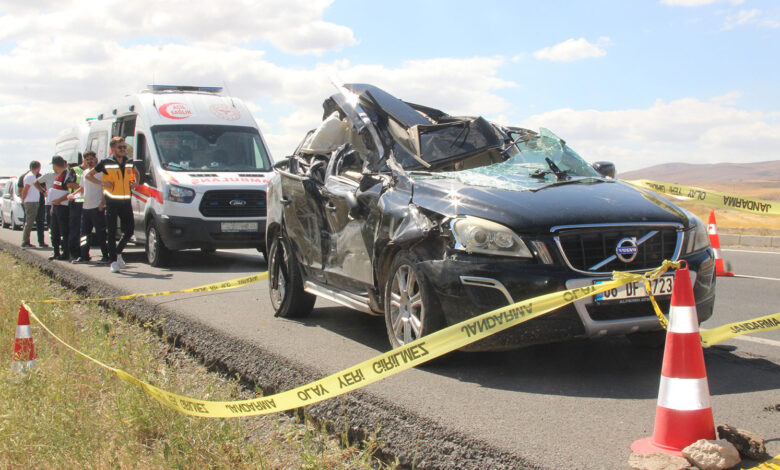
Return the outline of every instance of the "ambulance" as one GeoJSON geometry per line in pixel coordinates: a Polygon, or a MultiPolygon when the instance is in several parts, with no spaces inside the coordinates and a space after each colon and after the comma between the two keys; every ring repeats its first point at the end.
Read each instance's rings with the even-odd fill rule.
{"type": "Polygon", "coordinates": [[[74,165],[81,164],[83,151],[84,152],[88,134],[90,129],[89,122],[84,123],[64,130],[59,133],[56,139],[55,146],[55,155],[60,155],[67,161],[70,166],[74,165]]]}
{"type": "Polygon", "coordinates": [[[222,248],[254,248],[265,254],[266,194],[268,179],[273,173],[273,162],[261,132],[247,106],[241,100],[223,94],[220,87],[206,87],[153,85],[138,93],[125,96],[90,122],[87,149],[95,151],[99,160],[110,156],[109,141],[114,136],[124,137],[141,178],[131,197],[135,221],[135,241],[144,245],[148,262],[154,266],[165,266],[170,260],[173,251],[187,249],[199,249],[206,254],[222,248]]]}

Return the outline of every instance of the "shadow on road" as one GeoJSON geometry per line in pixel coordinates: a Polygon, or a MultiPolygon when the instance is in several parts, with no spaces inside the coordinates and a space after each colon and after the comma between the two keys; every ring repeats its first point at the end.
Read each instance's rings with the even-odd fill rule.
{"type": "MultiPolygon", "coordinates": [[[[538,394],[574,397],[592,397],[626,399],[651,399],[657,397],[663,351],[635,347],[623,336],[594,340],[574,340],[562,343],[538,345],[507,352],[457,352],[420,367],[425,371],[450,377],[489,388],[538,394]]],[[[711,395],[723,395],[780,389],[780,366],[766,359],[738,356],[732,347],[715,347],[704,350],[711,395]]],[[[383,319],[340,307],[315,308],[309,317],[298,321],[304,325],[322,327],[349,339],[373,348],[379,353],[389,350],[383,319]]]]}
{"type": "MultiPolygon", "coordinates": [[[[184,251],[178,251],[174,253],[168,266],[160,270],[174,272],[215,273],[244,272],[248,271],[257,272],[262,272],[266,270],[266,262],[260,253],[252,254],[248,249],[243,252],[229,251],[218,251],[214,253],[203,253],[198,250],[188,250],[184,251]]],[[[124,260],[128,263],[148,264],[143,250],[129,249],[123,253],[124,260]]]]}

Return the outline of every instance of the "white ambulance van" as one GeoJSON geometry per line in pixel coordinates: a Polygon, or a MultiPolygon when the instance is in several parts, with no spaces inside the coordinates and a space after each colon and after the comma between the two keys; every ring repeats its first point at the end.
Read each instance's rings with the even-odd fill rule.
{"type": "Polygon", "coordinates": [[[90,127],[88,123],[83,124],[66,129],[60,132],[56,138],[55,149],[55,155],[60,155],[71,165],[81,164],[83,151],[84,153],[90,127]]]}
{"type": "Polygon", "coordinates": [[[154,266],[166,265],[175,250],[198,248],[206,254],[220,248],[255,248],[265,254],[266,189],[273,163],[261,133],[248,108],[238,99],[223,95],[219,87],[201,87],[153,85],[139,93],[126,96],[91,121],[87,148],[96,152],[99,160],[110,155],[109,142],[113,136],[124,136],[141,177],[131,199],[135,218],[135,240],[144,244],[148,262],[154,266]]]}

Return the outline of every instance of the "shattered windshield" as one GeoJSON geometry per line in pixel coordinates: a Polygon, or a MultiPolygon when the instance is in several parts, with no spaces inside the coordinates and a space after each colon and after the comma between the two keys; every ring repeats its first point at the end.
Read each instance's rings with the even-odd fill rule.
{"type": "Polygon", "coordinates": [[[562,181],[578,181],[602,178],[597,172],[560,138],[546,128],[541,128],[539,133],[520,129],[509,131],[509,137],[512,141],[505,151],[508,157],[505,161],[460,171],[438,172],[434,173],[421,171],[412,172],[412,176],[417,179],[438,178],[456,179],[463,184],[521,191],[537,188],[541,186],[562,181]]]}

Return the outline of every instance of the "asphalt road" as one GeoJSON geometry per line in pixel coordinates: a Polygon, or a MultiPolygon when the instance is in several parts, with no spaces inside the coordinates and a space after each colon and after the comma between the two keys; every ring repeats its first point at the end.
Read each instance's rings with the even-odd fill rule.
{"type": "MultiPolygon", "coordinates": [[[[605,339],[536,346],[511,352],[458,354],[449,359],[406,372],[367,387],[367,392],[452,430],[522,458],[526,462],[545,468],[625,468],[632,441],[652,434],[662,352],[635,348],[622,337],[605,339]]],[[[319,300],[311,317],[298,321],[274,318],[265,283],[229,291],[151,298],[148,302],[163,304],[182,317],[193,319],[236,338],[259,346],[322,373],[333,373],[388,349],[382,318],[372,317],[319,300]]],[[[731,341],[705,351],[715,421],[749,429],[768,439],[767,446],[772,455],[780,454],[780,412],[767,410],[780,403],[780,330],[731,341]]],[[[73,269],[97,283],[106,283],[128,293],[170,290],[220,281],[265,270],[264,258],[252,250],[219,251],[209,256],[193,250],[176,254],[174,266],[160,270],[146,265],[140,247],[130,247],[124,256],[130,267],[120,274],[110,274],[107,266],[56,264],[64,269],[73,269]]],[[[718,278],[715,315],[702,326],[710,327],[780,311],[780,280],[718,278]]],[[[780,279],[780,250],[724,250],[724,256],[738,274],[780,279]]],[[[2,229],[0,239],[18,246],[22,233],[2,229]]],[[[50,255],[49,251],[30,249],[41,258],[50,255]]],[[[409,429],[423,440],[426,430],[409,429]]]]}

